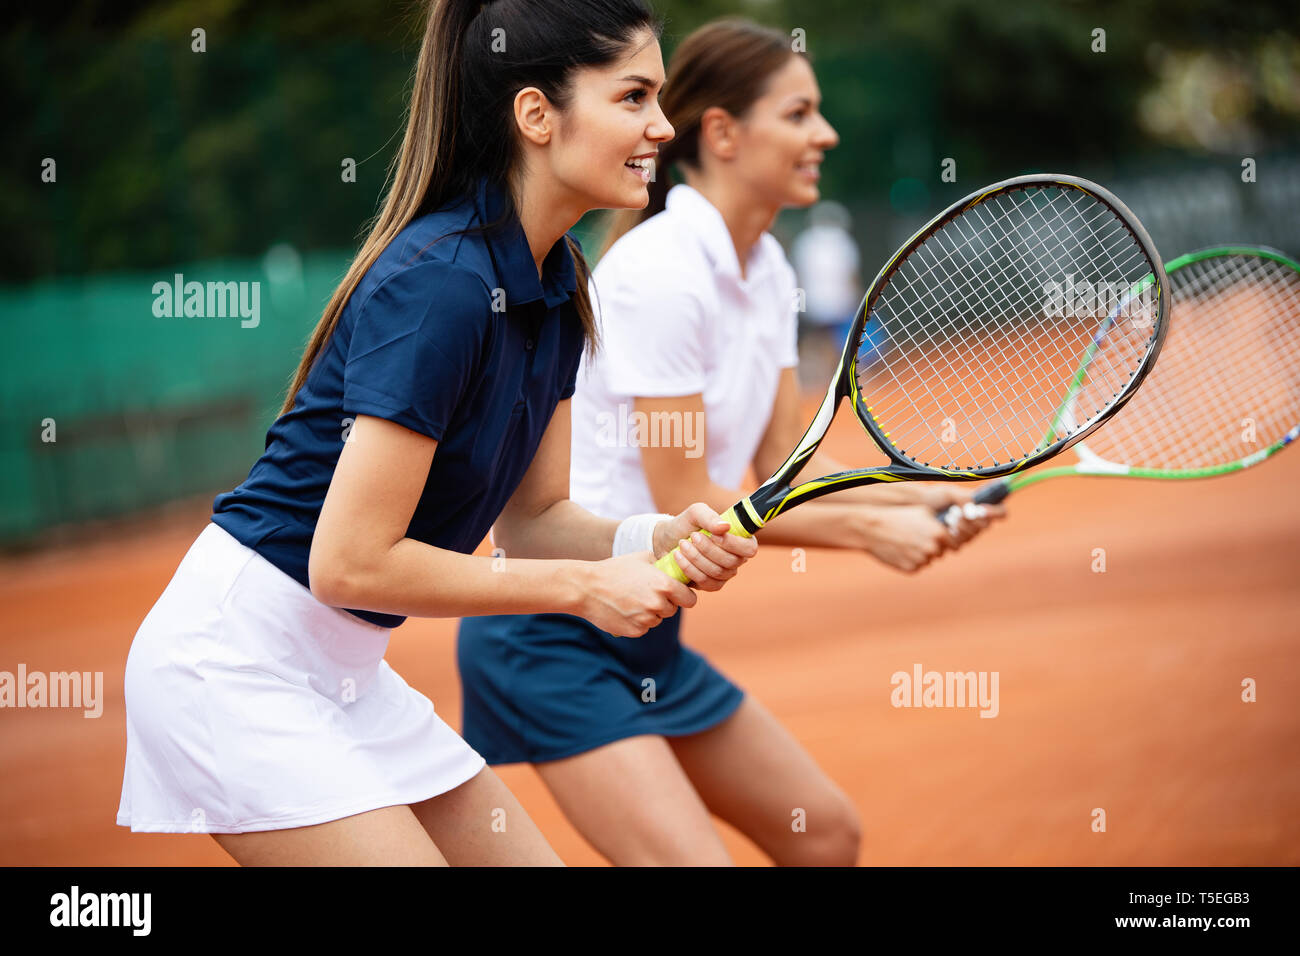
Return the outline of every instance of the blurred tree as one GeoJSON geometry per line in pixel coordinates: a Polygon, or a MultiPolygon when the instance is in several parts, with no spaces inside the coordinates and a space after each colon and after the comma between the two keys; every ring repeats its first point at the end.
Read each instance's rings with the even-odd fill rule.
{"type": "MultiPolygon", "coordinates": [[[[351,247],[375,210],[396,144],[423,4],[414,0],[313,0],[312,4],[245,0],[84,1],[61,5],[34,5],[11,11],[0,48],[0,73],[10,100],[0,211],[9,227],[0,243],[0,276],[11,279],[160,266],[183,259],[259,254],[277,240],[302,248],[351,247]],[[47,156],[58,163],[58,184],[40,182],[41,163],[47,156]],[[197,26],[206,31],[207,53],[192,53],[189,36],[197,26]],[[358,161],[356,183],[340,180],[343,159],[358,161]]],[[[666,54],[689,30],[719,15],[742,14],[803,35],[824,89],[825,111],[842,135],[842,146],[827,156],[824,189],[842,199],[887,202],[900,214],[930,209],[945,189],[939,177],[941,159],[956,159],[960,186],[1048,166],[1105,171],[1177,150],[1186,155],[1296,141],[1300,68],[1296,7],[1267,2],[1075,0],[882,0],[869,6],[858,0],[665,0],[654,5],[664,18],[666,54]],[[1105,53],[1092,50],[1096,29],[1105,30],[1105,53]]]]}

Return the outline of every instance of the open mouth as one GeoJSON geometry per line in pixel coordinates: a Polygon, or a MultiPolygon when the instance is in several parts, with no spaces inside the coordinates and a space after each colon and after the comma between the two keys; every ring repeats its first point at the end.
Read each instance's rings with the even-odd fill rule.
{"type": "Polygon", "coordinates": [[[640,178],[643,183],[649,183],[653,178],[655,163],[654,157],[635,157],[628,160],[624,165],[636,175],[640,178]]]}
{"type": "Polygon", "coordinates": [[[820,178],[820,163],[805,163],[795,166],[796,170],[804,176],[815,181],[820,178]]]}

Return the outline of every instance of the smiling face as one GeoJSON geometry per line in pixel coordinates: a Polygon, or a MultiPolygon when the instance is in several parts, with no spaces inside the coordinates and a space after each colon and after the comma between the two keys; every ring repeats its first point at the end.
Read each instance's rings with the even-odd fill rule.
{"type": "Polygon", "coordinates": [[[736,148],[728,173],[742,182],[758,202],[778,208],[788,206],[809,206],[820,198],[818,183],[823,154],[839,142],[838,134],[820,112],[821,94],[812,68],[804,57],[793,54],[782,68],[771,75],[763,95],[755,101],[738,122],[736,148]]]}
{"type": "Polygon", "coordinates": [[[645,208],[649,199],[647,187],[653,173],[653,159],[660,144],[671,140],[675,132],[661,110],[657,97],[664,80],[664,68],[658,41],[650,31],[642,31],[629,43],[627,55],[606,66],[582,68],[573,72],[568,104],[556,117],[554,135],[546,156],[552,178],[580,208],[645,208]]]}

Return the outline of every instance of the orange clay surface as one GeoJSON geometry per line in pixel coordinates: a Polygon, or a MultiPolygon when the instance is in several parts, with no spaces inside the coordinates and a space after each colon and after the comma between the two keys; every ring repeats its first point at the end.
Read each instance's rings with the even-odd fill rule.
{"type": "MultiPolygon", "coordinates": [[[[1246,473],[1223,479],[1180,483],[1067,478],[1035,485],[1009,500],[1012,516],[964,549],[910,578],[886,569],[861,554],[811,550],[802,573],[793,570],[790,550],[769,545],[722,594],[705,595],[686,620],[685,637],[772,711],[855,801],[864,822],[862,864],[1098,864],[1143,865],[1300,864],[1300,452],[1291,450],[1246,473]],[[890,677],[919,663],[927,671],[998,671],[1000,713],[983,720],[975,709],[893,708],[890,677]],[[1257,681],[1257,703],[1242,702],[1245,678],[1257,681]],[[1094,807],[1106,812],[1106,833],[1091,830],[1094,807]],[[1092,571],[1098,548],[1105,551],[1105,573],[1092,571]]],[[[104,716],[85,720],[80,710],[0,710],[0,864],[125,865],[231,865],[231,860],[206,836],[134,834],[115,825],[125,748],[122,672],[132,635],[206,520],[207,504],[202,502],[0,564],[0,671],[103,670],[104,716]]],[[[452,620],[413,620],[394,632],[387,659],[457,727],[460,703],[452,620]]],[[[567,863],[603,862],[566,821],[530,766],[498,769],[567,863]]],[[[862,437],[844,409],[829,442],[841,457],[861,460],[862,437]]],[[[734,859],[747,865],[767,861],[746,839],[720,824],[734,859]]]]}

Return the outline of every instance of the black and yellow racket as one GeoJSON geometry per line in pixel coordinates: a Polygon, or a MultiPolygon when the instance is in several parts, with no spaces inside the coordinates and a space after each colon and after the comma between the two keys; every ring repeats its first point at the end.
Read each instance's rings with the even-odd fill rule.
{"type": "MultiPolygon", "coordinates": [[[[1092,182],[1065,175],[1028,175],[988,186],[946,209],[912,237],[879,272],[861,303],[834,377],[814,419],[796,447],[772,477],[723,515],[737,535],[750,536],[789,508],[831,492],[878,482],[916,480],[973,480],[1006,476],[1047,460],[1085,437],[1127,402],[1154,362],[1167,328],[1166,276],[1158,253],[1142,225],[1116,197],[1092,182]],[[843,399],[849,398],[858,421],[887,460],[881,466],[838,473],[795,484],[795,477],[817,449],[843,399]]],[[[660,569],[685,582],[673,550],[658,561],[660,569]]]]}
{"type": "Polygon", "coordinates": [[[1234,246],[1201,250],[1177,258],[1167,266],[1171,310],[1169,334],[1158,363],[1134,400],[1115,418],[1075,447],[1076,463],[1003,479],[978,491],[975,502],[996,504],[1013,491],[1045,479],[1074,475],[1170,479],[1206,478],[1236,472],[1271,457],[1300,436],[1300,262],[1267,247],[1234,246]]]}

